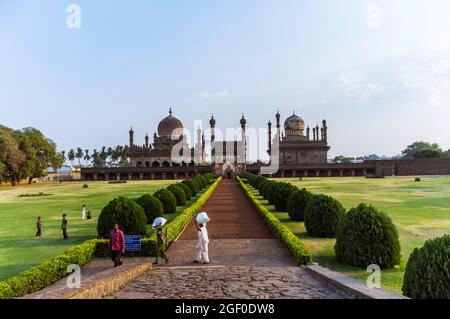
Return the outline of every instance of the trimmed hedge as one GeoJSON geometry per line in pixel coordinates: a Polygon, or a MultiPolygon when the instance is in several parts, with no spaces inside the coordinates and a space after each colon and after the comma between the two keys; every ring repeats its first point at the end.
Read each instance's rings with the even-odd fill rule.
{"type": "Polygon", "coordinates": [[[185,204],[186,200],[186,196],[183,189],[175,184],[174,184],[167,186],[167,190],[169,190],[175,197],[177,206],[181,206],[185,204]]]}
{"type": "Polygon", "coordinates": [[[336,256],[339,261],[353,266],[364,267],[373,264],[379,265],[381,269],[392,268],[400,263],[400,247],[399,238],[397,230],[389,216],[373,207],[362,203],[355,208],[350,209],[346,215],[340,220],[337,227],[336,236],[335,252],[336,256]]]}
{"type": "Polygon", "coordinates": [[[189,199],[193,196],[192,193],[191,189],[185,184],[183,183],[177,183],[176,185],[183,189],[184,192],[186,197],[186,200],[191,200],[189,199]]]}
{"type": "Polygon", "coordinates": [[[96,246],[97,240],[89,240],[81,244],[73,247],[60,255],[50,259],[15,276],[0,282],[0,299],[7,299],[21,296],[38,291],[52,284],[68,275],[67,270],[67,266],[74,264],[82,266],[86,264],[90,261],[95,258],[96,246]]]}
{"type": "Polygon", "coordinates": [[[169,190],[165,189],[160,189],[154,193],[153,196],[157,198],[162,202],[163,206],[163,210],[165,214],[168,214],[176,212],[177,202],[176,197],[169,190]]]}
{"type": "Polygon", "coordinates": [[[146,231],[146,225],[147,219],[143,208],[134,201],[128,198],[120,196],[108,203],[102,210],[98,219],[97,232],[100,237],[108,238],[110,231],[112,230],[113,224],[117,223],[120,229],[124,231],[126,234],[141,235],[145,235],[146,231]]]}
{"type": "Polygon", "coordinates": [[[144,211],[146,216],[147,224],[149,224],[153,223],[154,219],[158,217],[163,215],[163,205],[159,199],[149,194],[145,194],[140,197],[136,199],[135,198],[136,203],[142,207],[144,211]]]}
{"type": "Polygon", "coordinates": [[[313,194],[304,188],[303,189],[292,192],[288,199],[287,205],[287,209],[290,219],[296,221],[304,221],[304,214],[307,205],[313,194]]]}
{"type": "Polygon", "coordinates": [[[238,181],[253,204],[265,220],[269,227],[277,238],[279,238],[288,248],[294,258],[298,264],[308,264],[312,262],[312,255],[310,251],[304,243],[286,226],[281,222],[265,207],[261,204],[249,190],[247,186],[243,182],[238,176],[237,179],[238,181]]]}
{"type": "MultiPolygon", "coordinates": [[[[0,299],[7,299],[19,297],[45,288],[68,275],[66,271],[68,266],[72,264],[83,266],[92,260],[97,257],[109,257],[110,255],[108,244],[109,240],[97,240],[93,239],[73,247],[62,254],[4,281],[0,281],[0,299]]],[[[172,221],[165,226],[168,233],[168,245],[173,242],[184,228],[201,208],[211,195],[222,178],[219,177],[210,188],[199,197],[195,203],[188,207],[172,221]]],[[[135,253],[125,253],[129,256],[155,256],[156,233],[149,238],[142,238],[142,251],[135,253]]]]}
{"type": "Polygon", "coordinates": [[[342,205],[335,199],[329,196],[320,194],[321,195],[313,195],[307,205],[305,212],[304,221],[305,227],[309,235],[317,237],[332,238],[336,236],[336,230],[338,222],[345,215],[345,211],[342,205]]]}
{"type": "Polygon", "coordinates": [[[450,237],[448,234],[443,236],[426,241],[423,247],[419,248],[415,248],[410,256],[406,266],[402,290],[405,295],[412,298],[431,299],[450,299],[450,237]]]}

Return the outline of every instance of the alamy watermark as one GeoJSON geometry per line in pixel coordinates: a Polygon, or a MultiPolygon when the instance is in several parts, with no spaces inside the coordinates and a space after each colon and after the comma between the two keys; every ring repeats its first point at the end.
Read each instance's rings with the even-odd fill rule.
{"type": "Polygon", "coordinates": [[[68,29],[80,29],[81,27],[81,7],[77,4],[69,4],[66,9],[66,11],[69,15],[67,17],[66,21],[66,25],[68,29]]]}
{"type": "Polygon", "coordinates": [[[72,289],[77,289],[81,288],[81,270],[80,266],[75,264],[72,264],[67,267],[67,273],[70,273],[66,280],[66,284],[67,288],[72,289]]]}
{"type": "Polygon", "coordinates": [[[366,281],[367,287],[372,288],[381,288],[381,269],[379,265],[375,264],[372,264],[367,267],[367,272],[371,273],[368,277],[366,281]]]}

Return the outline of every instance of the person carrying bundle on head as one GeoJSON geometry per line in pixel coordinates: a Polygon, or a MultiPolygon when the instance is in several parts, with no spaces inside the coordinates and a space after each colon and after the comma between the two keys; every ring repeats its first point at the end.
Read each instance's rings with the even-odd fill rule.
{"type": "Polygon", "coordinates": [[[163,232],[163,227],[167,220],[161,217],[159,217],[154,220],[152,227],[155,230],[156,234],[156,248],[155,246],[156,254],[156,259],[154,263],[154,264],[158,264],[158,258],[160,257],[164,259],[166,264],[167,264],[169,259],[165,253],[165,248],[167,240],[167,232],[163,232]]]}
{"type": "Polygon", "coordinates": [[[194,263],[199,264],[197,263],[210,264],[208,248],[209,241],[208,232],[206,227],[206,223],[210,221],[210,220],[206,213],[202,212],[203,213],[198,214],[196,218],[196,225],[198,233],[198,239],[196,245],[196,257],[194,263]]]}

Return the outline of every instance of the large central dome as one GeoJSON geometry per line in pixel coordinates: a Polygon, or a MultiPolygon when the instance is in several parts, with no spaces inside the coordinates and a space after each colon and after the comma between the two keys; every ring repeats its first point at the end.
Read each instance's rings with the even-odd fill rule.
{"type": "Polygon", "coordinates": [[[286,119],[285,123],[284,124],[286,135],[291,136],[303,136],[304,132],[305,124],[302,118],[294,114],[293,115],[286,119]]]}
{"type": "Polygon", "coordinates": [[[172,111],[170,108],[169,115],[170,116],[168,116],[162,120],[160,122],[158,126],[158,135],[161,136],[171,136],[174,130],[179,129],[183,129],[183,125],[181,121],[172,115],[172,111]]]}

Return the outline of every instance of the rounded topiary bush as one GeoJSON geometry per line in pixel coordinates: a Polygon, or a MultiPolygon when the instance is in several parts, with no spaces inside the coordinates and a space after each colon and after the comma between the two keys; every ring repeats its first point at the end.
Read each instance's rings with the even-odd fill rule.
{"type": "Polygon", "coordinates": [[[176,185],[183,189],[183,190],[185,194],[186,200],[189,200],[192,196],[192,192],[191,190],[186,184],[182,183],[177,183],[176,185]]]}
{"type": "Polygon", "coordinates": [[[345,211],[342,205],[335,199],[329,196],[320,194],[321,195],[313,195],[306,206],[304,219],[305,227],[309,235],[317,237],[332,238],[336,236],[336,230],[338,222],[345,215],[345,211]]]}
{"type": "Polygon", "coordinates": [[[444,235],[444,236],[426,241],[423,247],[419,248],[415,248],[410,256],[406,266],[402,290],[404,295],[412,298],[431,299],[450,299],[450,235],[444,235]]]}
{"type": "Polygon", "coordinates": [[[390,217],[383,212],[370,205],[360,204],[355,208],[351,208],[339,222],[337,227],[336,236],[335,252],[336,256],[339,261],[352,266],[365,267],[372,264],[377,264],[381,269],[391,268],[400,263],[400,245],[397,230],[390,217]]]}
{"type": "Polygon", "coordinates": [[[199,191],[203,189],[203,182],[201,180],[200,181],[196,175],[194,178],[193,176],[190,180],[195,183],[197,184],[198,190],[199,191]]]}
{"type": "Polygon", "coordinates": [[[157,191],[153,194],[153,195],[161,201],[163,205],[163,210],[165,214],[168,214],[173,213],[176,211],[177,203],[176,199],[172,192],[166,189],[161,189],[157,191]]]}
{"type": "Polygon", "coordinates": [[[203,182],[204,187],[205,187],[209,184],[210,180],[203,174],[201,175],[199,175],[199,177],[203,182]]]}
{"type": "Polygon", "coordinates": [[[116,222],[119,226],[119,228],[123,230],[126,235],[145,235],[146,231],[146,216],[143,208],[134,201],[128,198],[122,197],[118,197],[107,204],[102,210],[98,220],[97,231],[99,236],[104,237],[108,237],[111,230],[116,222]]]}
{"type": "Polygon", "coordinates": [[[300,190],[296,190],[292,192],[288,199],[287,205],[287,209],[290,219],[297,221],[304,221],[304,213],[307,205],[313,194],[304,188],[300,190]]]}
{"type": "Polygon", "coordinates": [[[258,189],[260,184],[264,181],[266,180],[266,178],[262,176],[258,175],[255,177],[254,184],[253,186],[258,189]]]}
{"type": "Polygon", "coordinates": [[[264,180],[260,182],[257,189],[258,189],[259,193],[263,196],[263,191],[270,181],[266,179],[264,179],[264,180]]]}
{"type": "Polygon", "coordinates": [[[200,187],[200,189],[203,189],[207,184],[207,180],[205,180],[205,179],[200,176],[202,175],[197,175],[199,176],[195,176],[194,179],[199,183],[200,187]]]}
{"type": "Polygon", "coordinates": [[[278,182],[272,181],[270,181],[269,184],[266,185],[263,190],[263,195],[266,200],[268,200],[269,204],[273,205],[274,198],[273,197],[275,188],[277,187],[278,182]]]}
{"type": "Polygon", "coordinates": [[[182,188],[176,185],[177,184],[171,184],[173,185],[169,185],[167,188],[175,197],[177,206],[181,206],[185,204],[186,200],[186,196],[182,188]]]}
{"type": "Polygon", "coordinates": [[[146,216],[147,225],[153,223],[154,219],[158,217],[163,215],[163,205],[159,199],[149,194],[145,194],[135,200],[138,205],[140,205],[143,209],[146,216]]]}
{"type": "Polygon", "coordinates": [[[191,190],[192,196],[196,196],[199,191],[199,187],[198,183],[195,182],[190,179],[182,181],[182,183],[188,186],[191,190]]]}
{"type": "Polygon", "coordinates": [[[283,212],[287,211],[287,201],[289,197],[297,188],[294,186],[288,183],[281,182],[276,184],[276,186],[273,191],[273,205],[275,206],[276,210],[283,212]]]}

